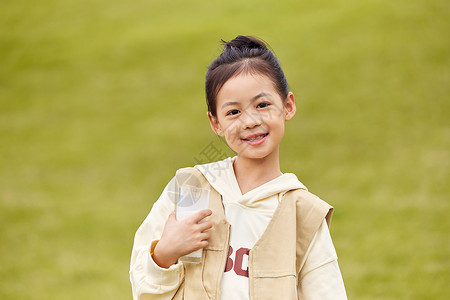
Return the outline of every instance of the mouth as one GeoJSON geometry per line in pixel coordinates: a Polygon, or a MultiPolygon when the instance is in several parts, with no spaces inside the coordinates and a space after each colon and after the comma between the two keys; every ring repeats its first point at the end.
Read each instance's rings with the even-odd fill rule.
{"type": "Polygon", "coordinates": [[[268,133],[259,133],[261,134],[257,134],[251,135],[247,137],[242,139],[244,141],[251,145],[258,145],[265,141],[265,139],[268,135],[268,133]]]}

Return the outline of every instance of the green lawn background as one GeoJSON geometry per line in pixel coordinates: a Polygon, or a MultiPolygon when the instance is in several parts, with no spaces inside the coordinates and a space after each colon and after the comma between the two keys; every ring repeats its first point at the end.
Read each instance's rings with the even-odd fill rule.
{"type": "Polygon", "coordinates": [[[6,0],[0,3],[0,299],[131,299],[128,268],[134,233],[165,185],[180,167],[194,165],[204,149],[211,143],[230,155],[230,151],[212,133],[207,122],[203,86],[206,67],[219,52],[219,39],[229,40],[240,34],[256,35],[267,41],[279,57],[297,101],[298,113],[288,124],[281,151],[282,171],[296,173],[311,191],[335,206],[332,232],[348,294],[351,299],[446,299],[450,296],[449,183],[450,112],[449,97],[449,3],[443,0],[289,1],[168,1],[42,0],[38,2],[6,0]]]}

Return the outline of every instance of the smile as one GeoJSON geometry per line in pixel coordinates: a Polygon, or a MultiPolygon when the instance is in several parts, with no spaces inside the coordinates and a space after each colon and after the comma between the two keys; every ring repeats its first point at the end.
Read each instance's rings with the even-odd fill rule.
{"type": "Polygon", "coordinates": [[[258,134],[252,135],[248,137],[243,139],[246,142],[251,145],[258,145],[264,142],[266,137],[268,136],[268,133],[263,133],[265,134],[258,134]]]}

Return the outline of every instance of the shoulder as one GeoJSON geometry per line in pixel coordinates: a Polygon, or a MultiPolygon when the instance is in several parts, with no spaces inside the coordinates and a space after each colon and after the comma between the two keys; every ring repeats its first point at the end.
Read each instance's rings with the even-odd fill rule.
{"type": "Polygon", "coordinates": [[[194,167],[185,167],[177,170],[175,176],[176,184],[180,186],[183,185],[196,186],[200,186],[203,181],[205,180],[204,177],[200,171],[200,170],[194,167]]]}
{"type": "Polygon", "coordinates": [[[296,189],[290,191],[284,194],[296,202],[296,208],[298,217],[305,222],[308,222],[312,219],[318,219],[322,220],[325,218],[329,226],[334,208],[326,202],[317,196],[308,191],[304,189],[296,189]]]}
{"type": "Polygon", "coordinates": [[[286,193],[286,194],[290,194],[296,199],[297,203],[297,205],[314,206],[320,206],[327,207],[331,208],[331,205],[330,205],[319,197],[305,189],[299,189],[292,190],[286,193]]]}
{"type": "Polygon", "coordinates": [[[199,168],[195,167],[187,167],[179,169],[176,171],[175,180],[175,184],[178,186],[188,186],[200,188],[210,189],[211,187],[207,179],[203,173],[199,168]]]}

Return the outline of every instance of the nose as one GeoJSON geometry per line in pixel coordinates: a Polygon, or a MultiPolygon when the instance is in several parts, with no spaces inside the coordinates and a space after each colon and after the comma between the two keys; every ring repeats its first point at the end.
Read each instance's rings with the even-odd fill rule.
{"type": "Polygon", "coordinates": [[[249,108],[242,113],[240,120],[241,122],[244,127],[250,129],[258,126],[262,124],[261,116],[259,112],[255,111],[251,111],[249,108]]]}

